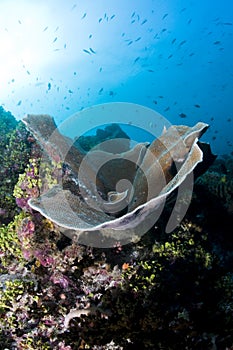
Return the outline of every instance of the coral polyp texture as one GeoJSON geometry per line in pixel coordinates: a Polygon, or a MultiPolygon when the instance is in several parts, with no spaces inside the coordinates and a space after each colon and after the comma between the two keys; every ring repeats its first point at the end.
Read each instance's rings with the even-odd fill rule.
{"type": "MultiPolygon", "coordinates": [[[[17,124],[12,116],[3,111],[5,127],[13,125],[5,134],[4,147],[7,151],[2,152],[2,169],[5,175],[1,184],[1,209],[8,213],[1,216],[0,237],[0,349],[52,349],[60,350],[83,349],[108,350],[153,349],[211,349],[231,349],[233,345],[233,246],[231,229],[232,225],[232,187],[230,179],[232,168],[232,158],[228,156],[217,159],[204,174],[200,175],[194,184],[192,200],[185,217],[170,233],[166,232],[167,221],[173,209],[172,198],[166,202],[163,213],[152,228],[143,234],[139,240],[125,244],[118,238],[112,247],[99,248],[81,244],[62,233],[59,226],[29,205],[29,201],[35,200],[63,182],[70,191],[74,176],[72,168],[50,153],[48,158],[44,157],[33,136],[29,134],[21,124],[17,124]],[[17,157],[17,148],[12,140],[20,136],[23,158],[17,157]]],[[[82,139],[82,144],[87,145],[89,140],[82,139]]],[[[54,147],[49,147],[47,151],[54,151],[54,147]]],[[[72,187],[73,194],[77,189],[72,187]]]]}

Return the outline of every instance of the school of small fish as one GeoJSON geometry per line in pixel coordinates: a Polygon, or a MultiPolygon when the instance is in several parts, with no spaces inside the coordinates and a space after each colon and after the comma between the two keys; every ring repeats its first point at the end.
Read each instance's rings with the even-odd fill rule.
{"type": "MultiPolygon", "coordinates": [[[[165,64],[163,69],[167,69],[167,65],[171,64],[181,69],[185,60],[194,58],[198,53],[193,50],[188,35],[184,34],[183,38],[174,36],[167,21],[173,14],[168,12],[161,14],[159,19],[161,26],[155,30],[156,27],[149,18],[135,10],[128,17],[128,23],[133,30],[129,31],[128,27],[122,29],[120,34],[123,47],[127,50],[133,50],[136,54],[132,61],[132,70],[139,70],[145,74],[150,74],[153,81],[153,75],[159,68],[149,62],[150,51],[155,49],[148,46],[148,36],[152,37],[155,44],[161,40],[169,41],[169,50],[165,57],[163,53],[158,53],[158,59],[165,64]]],[[[70,106],[71,98],[75,98],[79,92],[80,88],[77,83],[77,88],[64,86],[62,81],[58,82],[52,77],[48,77],[47,81],[42,80],[39,76],[35,78],[34,87],[39,89],[43,88],[46,94],[58,93],[62,90],[65,94],[60,105],[61,109],[69,110],[70,106]]],[[[228,35],[227,31],[231,30],[233,23],[219,17],[212,20],[211,28],[203,28],[203,34],[209,37],[209,46],[221,53],[224,49],[224,36],[228,35]],[[215,36],[214,26],[221,29],[219,38],[215,36]]],[[[55,28],[50,25],[42,26],[41,31],[45,36],[50,34],[51,40],[51,51],[65,51],[69,49],[69,42],[62,42],[62,25],[58,24],[55,28]]],[[[101,47],[94,42],[95,34],[93,32],[88,35],[85,46],[80,53],[83,60],[95,60],[98,56],[103,54],[101,47]]],[[[159,108],[163,112],[172,113],[173,106],[179,105],[179,101],[170,101],[170,97],[162,95],[154,96],[152,92],[148,99],[149,106],[159,108]]],[[[87,92],[87,98],[92,93],[98,97],[110,97],[113,99],[119,97],[119,91],[113,87],[110,89],[100,85],[95,91],[90,87],[87,92]]],[[[117,25],[119,14],[106,11],[100,16],[96,16],[95,21],[97,26],[117,25]]],[[[177,117],[183,119],[198,113],[202,111],[203,103],[194,99],[187,112],[180,107],[177,117]]],[[[93,21],[93,15],[86,11],[80,13],[79,4],[75,3],[70,7],[70,11],[77,14],[77,21],[84,23],[92,18],[93,21]]],[[[213,142],[218,136],[218,130],[214,128],[215,122],[214,116],[210,116],[208,121],[212,126],[210,133],[213,142]]],[[[183,7],[179,11],[180,16],[187,16],[186,20],[187,28],[193,25],[193,20],[187,13],[187,8],[183,7]]],[[[22,68],[26,75],[31,76],[36,76],[26,64],[22,64],[22,68]]],[[[98,67],[98,73],[104,75],[106,70],[104,63],[98,67]]],[[[83,68],[77,64],[77,69],[73,73],[73,77],[78,80],[79,71],[83,68]]],[[[15,104],[22,109],[24,100],[19,97],[15,104]]],[[[225,141],[233,153],[233,143],[230,139],[225,141]]],[[[230,114],[224,121],[232,125],[232,117],[230,114]]],[[[24,21],[19,17],[18,25],[23,27],[24,21]]],[[[16,79],[12,78],[8,83],[14,85],[16,79]]],[[[83,105],[79,105],[79,109],[86,107],[84,99],[83,105]]],[[[156,15],[155,9],[151,9],[151,15],[156,15]]],[[[226,89],[227,83],[222,85],[222,90],[226,89]]],[[[207,64],[213,64],[210,59],[207,64]]],[[[40,103],[40,97],[36,102],[40,103]]],[[[8,27],[4,29],[8,32],[8,27]]],[[[99,80],[101,85],[101,75],[99,80]]],[[[11,93],[14,94],[14,88],[11,93]]]]}

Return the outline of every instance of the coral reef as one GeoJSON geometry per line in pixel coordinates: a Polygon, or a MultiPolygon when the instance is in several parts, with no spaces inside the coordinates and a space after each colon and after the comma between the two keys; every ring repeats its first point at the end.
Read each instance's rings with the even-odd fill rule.
{"type": "Polygon", "coordinates": [[[22,256],[22,252],[19,238],[17,232],[18,221],[19,222],[21,222],[22,217],[24,217],[24,213],[20,213],[22,214],[17,215],[12,222],[7,225],[9,226],[3,225],[0,228],[0,263],[0,273],[3,271],[7,271],[7,270],[14,260],[14,264],[18,264],[21,260],[22,256]]]}
{"type": "Polygon", "coordinates": [[[18,179],[19,174],[24,171],[25,164],[27,164],[32,144],[34,142],[34,138],[29,138],[29,134],[21,122],[17,122],[10,112],[5,112],[1,106],[0,108],[0,162],[1,166],[0,171],[0,224],[8,224],[14,217],[17,212],[17,208],[13,194],[14,187],[18,179]]]}
{"type": "Polygon", "coordinates": [[[229,156],[224,157],[217,160],[212,168],[204,174],[197,180],[196,186],[199,192],[203,191],[208,196],[207,200],[216,202],[220,206],[224,206],[229,214],[233,215],[233,159],[229,156]]]}
{"type": "Polygon", "coordinates": [[[222,264],[213,249],[210,235],[198,225],[187,219],[183,224],[168,237],[158,232],[156,236],[157,239],[144,259],[131,259],[122,272],[123,280],[120,285],[106,291],[101,298],[101,306],[103,310],[110,310],[109,316],[101,321],[101,316],[91,314],[70,321],[69,336],[74,336],[78,333],[89,345],[100,344],[106,344],[110,335],[115,343],[126,349],[181,349],[226,349],[232,345],[233,339],[232,335],[233,325],[231,317],[233,297],[233,277],[231,265],[227,263],[222,264]],[[89,321],[92,327],[86,327],[89,321]]]}
{"type": "MultiPolygon", "coordinates": [[[[233,346],[233,268],[232,215],[229,210],[231,201],[231,157],[224,157],[216,161],[210,169],[197,180],[194,189],[193,198],[184,221],[170,234],[165,233],[166,219],[171,210],[169,201],[164,209],[164,214],[155,227],[145,234],[139,242],[122,245],[119,240],[113,248],[92,248],[79,244],[63,235],[56,225],[36,212],[28,205],[28,201],[57,184],[68,170],[59,163],[48,164],[42,160],[40,151],[35,142],[27,141],[33,137],[26,133],[21,142],[25,155],[17,173],[7,173],[13,179],[10,194],[16,201],[11,214],[0,229],[0,349],[76,350],[81,349],[106,350],[128,350],[137,348],[154,350],[203,349],[230,350],[233,346]],[[44,175],[39,177],[39,170],[44,175]]],[[[10,142],[10,135],[7,140],[9,160],[4,153],[5,172],[10,164],[15,164],[17,158],[13,158],[15,144],[10,142]]],[[[16,125],[12,118],[12,128],[9,135],[16,133],[16,125]]],[[[1,186],[1,190],[4,195],[6,190],[1,186]]],[[[2,201],[6,204],[6,197],[2,197],[2,201]]]]}
{"type": "Polygon", "coordinates": [[[69,237],[75,236],[79,243],[101,248],[112,247],[120,239],[122,243],[126,244],[140,238],[145,233],[155,224],[157,215],[161,211],[166,198],[180,186],[182,186],[192,173],[199,163],[203,162],[203,153],[197,142],[202,135],[208,128],[207,124],[200,122],[192,127],[183,125],[171,126],[150,144],[146,143],[138,144],[126,152],[114,154],[102,149],[92,150],[85,155],[73,145],[71,141],[57,128],[53,118],[48,115],[29,115],[22,119],[26,126],[33,134],[40,144],[45,153],[53,160],[57,158],[68,166],[73,174],[73,182],[65,188],[61,185],[55,186],[37,198],[30,199],[28,203],[32,209],[36,210],[51,221],[60,226],[65,235],[69,237]]]}
{"type": "Polygon", "coordinates": [[[124,139],[124,142],[121,141],[121,148],[120,152],[124,152],[130,149],[130,139],[128,135],[122,130],[118,124],[110,124],[112,125],[108,125],[103,129],[98,129],[96,130],[96,134],[91,136],[83,135],[75,139],[74,145],[79,149],[81,149],[86,152],[90,151],[92,148],[106,141],[114,139],[119,139],[124,139]]]}

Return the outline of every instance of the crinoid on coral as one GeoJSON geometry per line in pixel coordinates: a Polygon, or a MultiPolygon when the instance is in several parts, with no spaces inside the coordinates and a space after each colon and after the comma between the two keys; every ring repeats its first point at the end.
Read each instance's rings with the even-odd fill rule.
{"type": "Polygon", "coordinates": [[[194,127],[182,126],[171,126],[150,144],[141,142],[128,151],[116,155],[98,148],[91,150],[87,153],[83,153],[73,145],[73,141],[60,133],[52,117],[45,115],[28,115],[23,121],[39,142],[45,153],[49,155],[50,159],[62,162],[72,175],[67,183],[66,177],[61,182],[37,198],[29,199],[29,205],[59,226],[63,233],[69,237],[75,237],[79,243],[99,247],[113,247],[117,240],[124,244],[137,240],[154,225],[162,210],[167,197],[188,179],[192,190],[192,172],[203,159],[203,153],[198,144],[198,139],[208,128],[207,124],[199,122],[194,127]],[[99,170],[100,163],[105,165],[99,170]]]}

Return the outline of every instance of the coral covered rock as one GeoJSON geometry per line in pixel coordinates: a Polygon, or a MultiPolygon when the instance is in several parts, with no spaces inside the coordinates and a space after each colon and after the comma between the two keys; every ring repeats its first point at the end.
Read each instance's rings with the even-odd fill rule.
{"type": "Polygon", "coordinates": [[[98,247],[109,247],[114,245],[117,240],[127,243],[136,239],[149,230],[156,223],[156,218],[166,199],[176,188],[180,186],[203,158],[203,154],[197,143],[198,138],[206,131],[208,125],[204,123],[197,123],[194,127],[180,126],[172,126],[150,145],[136,145],[133,150],[116,155],[99,149],[88,152],[86,156],[82,153],[56,129],[54,121],[48,115],[42,116],[28,115],[24,120],[27,127],[38,140],[48,155],[54,159],[54,152],[51,153],[51,149],[56,150],[59,159],[70,166],[74,175],[74,181],[77,185],[75,193],[68,187],[64,189],[61,184],[44,193],[38,198],[29,200],[30,206],[61,227],[62,231],[69,237],[75,236],[80,243],[98,247]],[[122,179],[127,180],[133,184],[133,188],[124,187],[117,190],[116,185],[122,179]],[[102,172],[98,172],[98,163],[107,164],[102,172]]]}

